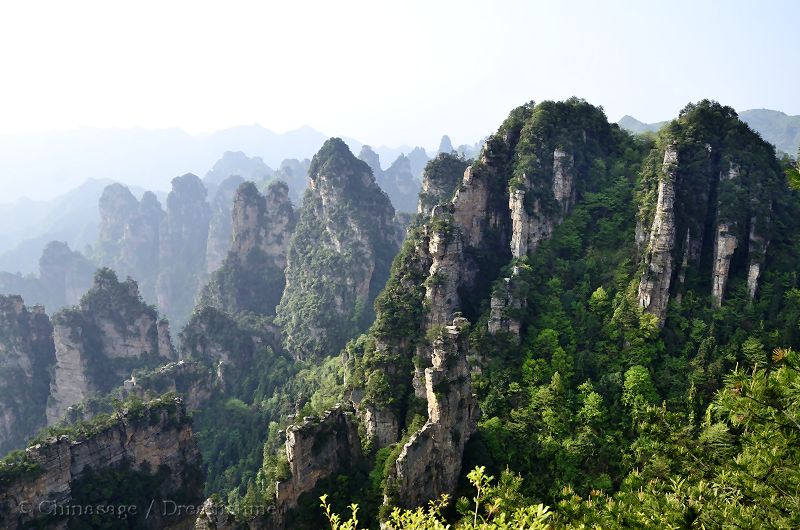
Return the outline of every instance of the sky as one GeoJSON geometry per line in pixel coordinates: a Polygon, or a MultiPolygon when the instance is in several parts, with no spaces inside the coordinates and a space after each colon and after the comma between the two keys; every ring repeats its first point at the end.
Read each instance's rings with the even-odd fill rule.
{"type": "Polygon", "coordinates": [[[267,1],[135,0],[3,2],[0,8],[0,134],[96,127],[182,128],[195,134],[256,122],[278,133],[308,125],[330,135],[351,137],[377,145],[411,144],[435,148],[442,134],[450,134],[454,144],[471,143],[493,131],[512,108],[525,102],[578,96],[603,107],[612,122],[628,113],[647,123],[672,118],[688,102],[710,97],[738,109],[769,108],[800,115],[800,2],[796,1],[489,1],[267,1]]]}

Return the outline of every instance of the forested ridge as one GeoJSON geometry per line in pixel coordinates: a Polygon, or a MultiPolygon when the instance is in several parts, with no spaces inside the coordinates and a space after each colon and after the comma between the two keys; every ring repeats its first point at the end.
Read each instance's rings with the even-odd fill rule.
{"type": "MultiPolygon", "coordinates": [[[[635,527],[658,528],[790,528],[800,524],[798,390],[800,303],[797,274],[800,249],[796,227],[799,197],[786,186],[797,174],[790,160],[777,160],[773,149],[739,121],[732,109],[707,101],[689,106],[657,136],[632,137],[614,129],[610,150],[587,152],[587,176],[575,207],[536,250],[509,261],[497,276],[495,290],[511,275],[513,291],[525,306],[505,309],[521,322],[521,334],[488,332],[489,296],[477,302],[470,337],[473,387],[482,413],[464,454],[462,483],[449,502],[430,510],[385,512],[382,517],[393,528],[439,528],[447,522],[464,528],[635,527]],[[636,298],[647,248],[637,248],[637,221],[645,225],[653,220],[661,164],[667,146],[676,146],[679,156],[675,211],[683,227],[695,223],[699,232],[712,233],[714,226],[749,209],[753,217],[768,209],[768,249],[755,297],[749,297],[744,254],[733,256],[723,302],[717,307],[712,296],[714,258],[721,254],[708,240],[679,272],[675,266],[663,328],[636,298]],[[718,176],[728,163],[750,168],[746,179],[730,184],[718,176]],[[493,478],[475,501],[475,487],[493,478]]],[[[378,318],[371,333],[351,345],[351,355],[365,350],[364,361],[376,355],[386,367],[385,353],[370,353],[371,342],[403,329],[412,339],[421,317],[414,296],[414,271],[406,250],[415,244],[413,230],[394,265],[392,278],[377,303],[378,318]]],[[[543,143],[570,126],[570,115],[547,112],[557,125],[548,131],[534,116],[550,103],[511,113],[506,130],[522,117],[521,136],[543,143]]],[[[395,383],[373,390],[367,377],[367,395],[380,399],[404,393],[395,383]]],[[[359,502],[362,525],[370,525],[369,500],[353,494],[348,498],[359,502]]],[[[346,503],[332,495],[333,511],[346,515],[346,503]]],[[[409,426],[420,411],[410,403],[404,410],[409,426]]],[[[493,156],[491,137],[482,156],[493,156]]],[[[376,464],[384,465],[386,455],[379,450],[376,464]]]]}

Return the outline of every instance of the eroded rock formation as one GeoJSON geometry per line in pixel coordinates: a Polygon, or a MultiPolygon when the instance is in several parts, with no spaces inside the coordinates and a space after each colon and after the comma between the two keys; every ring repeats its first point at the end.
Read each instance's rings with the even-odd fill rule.
{"type": "Polygon", "coordinates": [[[772,207],[783,185],[780,168],[776,162],[773,148],[739,120],[734,109],[705,101],[687,107],[679,118],[667,127],[645,166],[637,232],[637,245],[642,252],[642,274],[638,287],[638,303],[644,310],[655,315],[662,325],[665,320],[668,301],[673,298],[679,301],[689,276],[700,279],[692,281],[710,295],[713,305],[718,307],[723,303],[733,277],[741,277],[750,298],[756,296],[761,268],[770,239],[772,207]],[[657,158],[664,159],[659,168],[654,164],[657,158]]]}
{"type": "Polygon", "coordinates": [[[430,500],[452,492],[461,473],[461,462],[465,444],[475,430],[478,413],[477,401],[472,392],[469,369],[466,358],[468,349],[467,338],[468,320],[459,317],[454,319],[452,325],[443,327],[433,342],[432,366],[425,370],[425,383],[428,412],[428,419],[422,429],[412,435],[403,448],[395,464],[395,474],[388,489],[393,497],[386,499],[390,504],[416,508],[430,500]]]}
{"type": "Polygon", "coordinates": [[[171,320],[181,322],[190,313],[195,301],[195,296],[199,291],[205,280],[205,260],[209,226],[210,208],[206,200],[206,190],[199,178],[191,173],[172,179],[172,190],[168,196],[166,216],[160,227],[159,258],[161,265],[156,287],[157,305],[171,320]]]}
{"type": "Polygon", "coordinates": [[[119,282],[114,272],[108,269],[101,269],[95,276],[95,284],[81,301],[79,306],[64,310],[53,316],[53,334],[56,362],[50,384],[50,398],[47,408],[47,422],[51,424],[58,422],[70,406],[81,401],[94,392],[105,393],[118,386],[129,376],[132,369],[151,367],[176,359],[177,355],[170,341],[168,324],[160,319],[155,309],[144,304],[134,281],[119,282]]]}
{"type": "MultiPolygon", "coordinates": [[[[67,517],[53,516],[58,507],[88,503],[84,491],[90,483],[107,472],[158,474],[157,489],[146,493],[159,505],[147,518],[143,517],[147,506],[138,507],[142,513],[131,514],[131,523],[140,528],[168,528],[193,517],[185,511],[176,516],[162,515],[169,512],[160,508],[165,500],[192,506],[202,501],[203,479],[200,467],[200,456],[192,431],[191,425],[180,400],[160,400],[146,405],[143,410],[123,414],[87,436],[65,435],[27,448],[24,464],[28,469],[11,476],[0,485],[0,526],[10,530],[33,527],[66,528],[67,517]]],[[[115,521],[115,514],[107,514],[109,523],[115,521]]],[[[118,487],[126,487],[124,480],[118,487]]]]}
{"type": "Polygon", "coordinates": [[[26,307],[22,298],[18,296],[0,296],[0,453],[4,454],[10,450],[24,445],[28,437],[45,425],[45,410],[49,393],[50,370],[55,362],[55,355],[51,323],[42,306],[26,307]]]}
{"type": "Polygon", "coordinates": [[[327,141],[315,156],[310,169],[311,182],[300,211],[297,227],[289,247],[286,274],[286,287],[277,310],[277,321],[285,330],[285,346],[297,359],[309,359],[336,354],[352,338],[372,321],[374,300],[388,277],[391,261],[397,250],[397,237],[393,209],[388,198],[377,185],[368,165],[354,157],[342,140],[334,138],[327,141]]]}
{"type": "Polygon", "coordinates": [[[231,218],[234,200],[238,187],[244,182],[243,178],[237,175],[232,175],[221,181],[216,189],[211,205],[211,213],[206,254],[206,273],[211,274],[221,266],[223,261],[231,247],[232,235],[233,228],[231,218]]]}
{"type": "Polygon", "coordinates": [[[281,181],[272,181],[265,196],[261,195],[253,183],[247,182],[239,186],[233,199],[232,218],[232,233],[230,250],[221,267],[212,276],[201,295],[201,302],[235,314],[244,311],[265,315],[273,315],[283,293],[288,246],[296,224],[296,216],[288,196],[288,186],[281,181]]]}
{"type": "Polygon", "coordinates": [[[286,449],[291,475],[289,480],[278,483],[276,503],[279,514],[296,506],[298,498],[304,493],[311,491],[319,480],[330,476],[335,473],[345,472],[357,464],[363,458],[357,423],[352,409],[338,404],[321,418],[305,418],[302,424],[289,427],[286,433],[286,449]]]}

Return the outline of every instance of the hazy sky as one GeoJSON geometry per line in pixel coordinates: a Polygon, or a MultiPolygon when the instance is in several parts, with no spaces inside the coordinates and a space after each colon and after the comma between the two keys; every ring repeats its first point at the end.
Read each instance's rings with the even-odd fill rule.
{"type": "Polygon", "coordinates": [[[800,2],[796,1],[528,1],[306,1],[256,2],[232,1],[30,1],[2,2],[0,22],[0,132],[98,127],[181,127],[194,133],[257,122],[279,132],[308,124],[328,134],[352,137],[375,144],[420,144],[434,148],[443,132],[451,135],[455,144],[474,141],[492,131],[513,107],[527,101],[579,96],[604,107],[611,121],[629,113],[646,122],[672,118],[685,103],[708,97],[740,109],[768,107],[800,115],[800,2]]]}

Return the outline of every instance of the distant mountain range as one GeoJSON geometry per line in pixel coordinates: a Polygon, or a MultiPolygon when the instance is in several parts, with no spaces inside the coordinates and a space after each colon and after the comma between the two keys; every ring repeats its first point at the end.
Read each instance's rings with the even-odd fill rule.
{"type": "MultiPolygon", "coordinates": [[[[168,190],[173,177],[189,172],[203,176],[226,151],[241,151],[252,157],[260,157],[269,167],[278,168],[284,159],[310,159],[329,136],[310,127],[306,127],[280,134],[258,125],[249,125],[229,128],[209,134],[191,135],[180,129],[145,130],[140,128],[124,129],[104,129],[90,128],[53,132],[0,135],[0,179],[3,183],[4,194],[0,201],[10,202],[22,197],[43,200],[51,199],[77,187],[89,179],[108,179],[151,190],[168,190]]],[[[408,154],[415,148],[404,145],[396,148],[382,146],[373,148],[387,165],[401,154],[408,154]]],[[[359,152],[363,144],[357,140],[344,138],[352,151],[359,152]]]]}
{"type": "MultiPolygon", "coordinates": [[[[780,151],[796,156],[800,147],[800,115],[790,116],[782,112],[768,109],[752,109],[739,112],[740,118],[780,151]]],[[[626,115],[617,122],[622,128],[636,134],[657,131],[669,122],[644,123],[631,116],[626,115]]]]}

